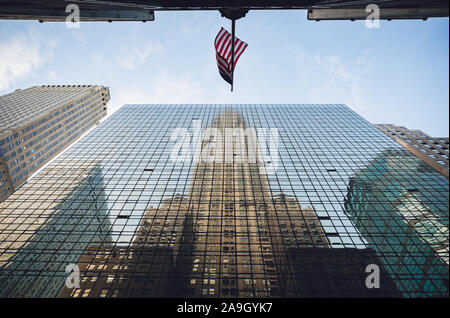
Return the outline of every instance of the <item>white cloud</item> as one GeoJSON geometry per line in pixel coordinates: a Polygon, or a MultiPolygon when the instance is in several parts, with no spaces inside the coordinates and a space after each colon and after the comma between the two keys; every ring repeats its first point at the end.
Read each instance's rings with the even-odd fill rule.
{"type": "Polygon", "coordinates": [[[126,49],[128,50],[117,58],[117,63],[119,67],[125,70],[134,70],[138,66],[144,64],[150,55],[156,53],[160,53],[164,51],[162,45],[158,43],[151,43],[143,46],[132,48],[134,49],[126,49]]]}
{"type": "Polygon", "coordinates": [[[125,104],[167,104],[196,103],[200,103],[206,99],[205,96],[206,91],[203,89],[199,82],[195,81],[191,75],[177,75],[166,73],[160,73],[153,78],[149,83],[142,86],[126,87],[118,88],[115,92],[111,92],[111,101],[108,107],[108,113],[112,114],[125,104]]]}
{"type": "Polygon", "coordinates": [[[105,63],[104,59],[105,60],[104,56],[102,52],[94,52],[91,58],[93,63],[94,63],[98,66],[103,66],[105,63]]]}
{"type": "Polygon", "coordinates": [[[50,71],[49,70],[48,75],[49,80],[53,81],[57,79],[57,75],[55,71],[50,71]]]}
{"type": "MultiPolygon", "coordinates": [[[[3,39],[4,34],[0,34],[1,39],[0,44],[0,91],[9,88],[15,81],[23,78],[42,65],[48,55],[48,53],[43,52],[42,46],[37,37],[30,34],[15,34],[6,39],[3,39]]],[[[52,49],[55,45],[50,45],[52,49]]]]}
{"type": "Polygon", "coordinates": [[[334,55],[326,55],[312,54],[297,48],[294,52],[298,67],[297,76],[303,91],[307,92],[307,102],[316,103],[341,103],[346,104],[356,110],[361,111],[368,107],[368,91],[364,84],[373,66],[373,62],[369,53],[363,55],[352,61],[344,61],[340,56],[334,55]]]}

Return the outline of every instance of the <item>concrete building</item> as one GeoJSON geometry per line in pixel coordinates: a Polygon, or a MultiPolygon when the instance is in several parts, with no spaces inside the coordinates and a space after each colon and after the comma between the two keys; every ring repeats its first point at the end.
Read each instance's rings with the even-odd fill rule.
{"type": "Polygon", "coordinates": [[[388,124],[375,125],[375,126],[407,149],[449,179],[449,137],[438,137],[440,138],[431,137],[419,130],[411,130],[405,127],[388,124]]]}
{"type": "Polygon", "coordinates": [[[18,188],[35,172],[62,151],[78,139],[80,135],[99,123],[100,119],[106,115],[107,104],[110,98],[109,89],[102,86],[92,85],[46,85],[32,87],[24,90],[18,89],[12,93],[0,97],[0,203],[18,188]]]}

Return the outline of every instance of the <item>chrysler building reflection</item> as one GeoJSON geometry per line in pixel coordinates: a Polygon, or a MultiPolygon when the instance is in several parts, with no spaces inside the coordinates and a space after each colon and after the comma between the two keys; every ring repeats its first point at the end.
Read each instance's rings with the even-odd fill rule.
{"type": "Polygon", "coordinates": [[[231,138],[225,131],[230,128],[243,132],[247,125],[239,113],[231,111],[222,111],[211,125],[215,133],[202,138],[200,154],[197,158],[188,195],[178,194],[171,198],[163,199],[159,207],[149,206],[141,220],[133,242],[129,246],[93,245],[88,248],[78,263],[81,275],[81,289],[62,289],[61,297],[121,297],[380,297],[399,296],[397,289],[372,249],[332,248],[326,234],[314,209],[310,207],[302,207],[295,197],[279,193],[272,193],[265,170],[260,148],[252,136],[235,134],[231,138]],[[380,264],[383,287],[379,289],[367,289],[365,285],[365,267],[369,264],[380,264]],[[216,147],[211,148],[210,140],[215,140],[216,147]],[[207,156],[214,160],[201,160],[207,156]]]}

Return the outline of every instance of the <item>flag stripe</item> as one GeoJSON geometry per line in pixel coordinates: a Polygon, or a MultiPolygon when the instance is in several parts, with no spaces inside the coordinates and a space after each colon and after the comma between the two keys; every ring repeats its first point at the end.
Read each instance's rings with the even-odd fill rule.
{"type": "MultiPolygon", "coordinates": [[[[237,48],[241,42],[242,44],[243,42],[236,38],[235,41],[235,53],[236,55],[237,48]]],[[[231,61],[231,48],[230,51],[225,55],[228,61],[231,61]]],[[[230,42],[231,44],[231,41],[230,42]]]]}
{"type": "Polygon", "coordinates": [[[219,64],[218,66],[220,71],[222,71],[230,74],[231,76],[231,74],[230,70],[226,67],[222,66],[224,65],[219,64]]]}
{"type": "Polygon", "coordinates": [[[222,50],[221,55],[223,57],[229,56],[228,55],[229,53],[227,52],[231,52],[231,36],[230,34],[229,39],[227,37],[227,42],[226,46],[224,50],[222,50]]]}
{"type": "Polygon", "coordinates": [[[230,41],[231,35],[229,34],[225,34],[223,39],[221,41],[219,48],[219,53],[222,57],[223,55],[224,50],[225,52],[225,47],[228,43],[230,41]]]}
{"type": "Polygon", "coordinates": [[[225,33],[225,31],[222,27],[221,29],[216,37],[215,41],[215,45],[217,48],[217,43],[218,43],[225,33]]]}
{"type": "Polygon", "coordinates": [[[235,66],[236,64],[239,59],[239,58],[245,50],[248,45],[245,42],[244,44],[239,52],[235,53],[235,66]]]}
{"type": "Polygon", "coordinates": [[[226,35],[226,31],[223,27],[217,36],[215,43],[216,48],[218,47],[218,43],[222,41],[223,37],[226,35]]]}
{"type": "Polygon", "coordinates": [[[225,61],[219,60],[218,61],[218,67],[223,68],[225,70],[226,70],[230,71],[230,73],[231,73],[230,69],[229,70],[228,65],[225,61]]]}
{"type": "MultiPolygon", "coordinates": [[[[215,39],[216,59],[220,75],[226,81],[231,84],[232,84],[233,79],[231,67],[231,46],[232,42],[231,35],[227,30],[222,27],[215,39]]],[[[234,42],[234,69],[239,58],[245,50],[247,48],[248,44],[235,37],[234,42]]]]}
{"type": "MultiPolygon", "coordinates": [[[[237,62],[236,58],[237,54],[242,46],[243,42],[241,41],[237,42],[236,40],[235,42],[235,62],[237,62]]],[[[231,50],[228,57],[227,55],[227,61],[231,66],[231,50]]]]}

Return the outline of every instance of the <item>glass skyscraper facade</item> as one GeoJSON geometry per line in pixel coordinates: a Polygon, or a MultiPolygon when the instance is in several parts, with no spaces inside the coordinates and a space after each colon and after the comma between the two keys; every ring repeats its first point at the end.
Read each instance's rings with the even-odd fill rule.
{"type": "Polygon", "coordinates": [[[344,105],[125,105],[60,156],[39,174],[0,204],[0,297],[448,297],[448,179],[410,153],[403,147],[344,105]],[[379,269],[380,288],[368,288],[367,279],[371,274],[366,269],[374,264],[379,269]],[[80,285],[75,287],[65,282],[76,274],[65,269],[74,265],[79,269],[80,285]]]}

